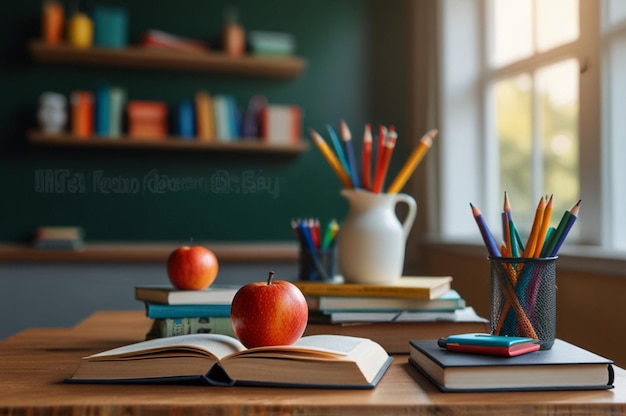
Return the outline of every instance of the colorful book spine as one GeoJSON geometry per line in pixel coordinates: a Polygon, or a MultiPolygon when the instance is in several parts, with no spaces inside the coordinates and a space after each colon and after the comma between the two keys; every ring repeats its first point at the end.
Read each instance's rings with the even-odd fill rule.
{"type": "Polygon", "coordinates": [[[166,318],[154,320],[158,328],[154,328],[161,337],[167,337],[191,334],[204,333],[213,333],[227,335],[236,337],[231,322],[230,317],[190,317],[186,318],[166,318]]]}
{"type": "Polygon", "coordinates": [[[191,100],[185,100],[179,104],[178,108],[177,121],[177,125],[178,129],[177,133],[181,138],[186,139],[191,139],[195,137],[195,126],[194,105],[191,100]]]}
{"type": "Polygon", "coordinates": [[[196,135],[198,140],[203,141],[215,141],[216,137],[214,107],[211,95],[205,91],[198,91],[195,96],[196,122],[196,135]]]}
{"type": "Polygon", "coordinates": [[[273,143],[280,143],[284,144],[293,143],[299,141],[302,134],[302,112],[300,107],[292,105],[269,105],[263,109],[261,116],[261,136],[263,140],[273,143]]]}
{"type": "Polygon", "coordinates": [[[72,133],[74,136],[82,139],[89,138],[93,133],[94,106],[93,102],[94,100],[93,93],[89,91],[73,91],[71,94],[71,119],[72,133]]]}
{"type": "Polygon", "coordinates": [[[110,107],[109,112],[109,118],[108,135],[113,138],[116,138],[122,135],[122,124],[125,104],[126,102],[126,90],[120,87],[111,87],[109,90],[109,103],[110,107]]]}
{"type": "Polygon", "coordinates": [[[96,89],[95,98],[95,134],[99,136],[109,136],[110,112],[111,108],[110,101],[110,93],[108,85],[101,85],[96,89]]]}
{"type": "Polygon", "coordinates": [[[151,319],[166,318],[178,318],[201,317],[230,317],[230,304],[216,305],[168,305],[145,302],[146,310],[146,316],[151,319]]]}

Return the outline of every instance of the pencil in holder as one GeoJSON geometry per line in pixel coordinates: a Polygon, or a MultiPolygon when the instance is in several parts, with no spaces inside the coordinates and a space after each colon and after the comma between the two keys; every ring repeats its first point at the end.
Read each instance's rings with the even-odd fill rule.
{"type": "Polygon", "coordinates": [[[331,281],[334,279],[336,272],[336,248],[327,249],[311,250],[302,247],[299,254],[299,280],[312,281],[331,281]]]}
{"type": "Polygon", "coordinates": [[[556,257],[546,258],[514,258],[490,257],[491,283],[491,304],[490,325],[491,333],[495,335],[531,337],[539,340],[541,350],[551,349],[556,335],[556,257]]]}

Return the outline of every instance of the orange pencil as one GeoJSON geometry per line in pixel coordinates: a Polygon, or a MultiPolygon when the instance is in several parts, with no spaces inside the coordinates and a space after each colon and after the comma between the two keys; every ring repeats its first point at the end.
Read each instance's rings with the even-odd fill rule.
{"type": "Polygon", "coordinates": [[[371,164],[372,142],[371,126],[368,122],[365,127],[365,130],[363,138],[362,157],[362,187],[366,190],[370,190],[371,186],[371,164]]]}
{"type": "Polygon", "coordinates": [[[397,138],[397,132],[396,134],[395,129],[392,125],[389,130],[388,138],[385,142],[382,156],[381,160],[381,164],[378,168],[376,174],[375,180],[372,191],[375,193],[380,193],[382,190],[388,168],[390,161],[395,145],[397,138]]]}
{"type": "Polygon", "coordinates": [[[526,246],[523,252],[522,257],[527,258],[533,256],[537,242],[538,236],[542,226],[543,214],[545,210],[545,200],[543,196],[542,196],[539,201],[536,211],[531,230],[526,246]]]}
{"type": "Polygon", "coordinates": [[[553,207],[553,197],[551,194],[544,210],[541,228],[537,237],[537,242],[534,251],[533,257],[537,258],[540,257],[545,241],[546,236],[549,226],[552,211],[553,207]]]}
{"type": "Polygon", "coordinates": [[[327,144],[321,136],[314,130],[310,129],[310,134],[318,148],[327,161],[346,189],[352,189],[352,182],[348,174],[343,167],[340,162],[327,144]]]}
{"type": "Polygon", "coordinates": [[[434,129],[426,133],[420,140],[418,145],[411,154],[409,158],[389,187],[387,193],[398,193],[406,183],[413,172],[419,164],[424,156],[430,148],[432,146],[433,140],[438,133],[438,130],[434,129]]]}

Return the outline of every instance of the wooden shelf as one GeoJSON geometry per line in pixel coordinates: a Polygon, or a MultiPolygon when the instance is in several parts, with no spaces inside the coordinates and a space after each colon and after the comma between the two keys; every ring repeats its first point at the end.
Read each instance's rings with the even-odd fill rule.
{"type": "Polygon", "coordinates": [[[240,57],[232,57],[220,52],[189,52],[153,47],[130,46],[124,49],[93,48],[81,49],[67,44],[49,45],[40,41],[34,40],[28,43],[29,52],[35,61],[40,62],[77,64],[102,67],[114,67],[141,68],[212,72],[280,78],[293,78],[299,75],[306,67],[306,61],[297,57],[270,57],[247,55],[240,57]]]}
{"type": "Polygon", "coordinates": [[[99,136],[94,136],[86,138],[77,138],[67,133],[55,134],[46,134],[36,130],[30,130],[28,134],[28,140],[35,145],[75,147],[127,148],[135,148],[173,150],[212,151],[227,152],[237,152],[285,154],[299,154],[305,152],[308,148],[308,143],[303,140],[299,142],[290,144],[277,144],[265,142],[258,139],[240,139],[230,142],[206,142],[195,140],[186,140],[179,137],[171,136],[164,139],[140,139],[123,136],[114,138],[99,136]]]}
{"type": "MultiPolygon", "coordinates": [[[[169,254],[180,245],[180,243],[166,242],[86,242],[83,250],[44,250],[35,248],[31,245],[8,244],[4,243],[0,244],[0,262],[44,261],[109,262],[119,261],[140,262],[166,262],[169,254]]],[[[254,262],[296,262],[298,258],[298,247],[296,243],[289,242],[258,241],[260,242],[201,242],[197,243],[212,250],[221,262],[245,263],[254,262]]]]}

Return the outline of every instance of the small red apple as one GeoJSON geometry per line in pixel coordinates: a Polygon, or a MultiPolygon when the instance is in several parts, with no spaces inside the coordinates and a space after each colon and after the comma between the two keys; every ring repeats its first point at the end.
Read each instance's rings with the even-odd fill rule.
{"type": "Polygon", "coordinates": [[[176,249],[168,256],[167,267],[168,275],[171,282],[176,288],[183,290],[199,290],[204,289],[210,286],[216,278],[218,271],[218,260],[212,251],[202,246],[184,246],[176,249]]]}
{"type": "Polygon", "coordinates": [[[262,346],[285,345],[290,345],[294,343],[302,336],[308,321],[308,308],[306,300],[300,289],[290,282],[278,280],[272,281],[275,272],[270,272],[267,282],[258,282],[250,283],[241,287],[234,296],[231,306],[231,322],[235,333],[244,346],[250,348],[262,346]]]}

